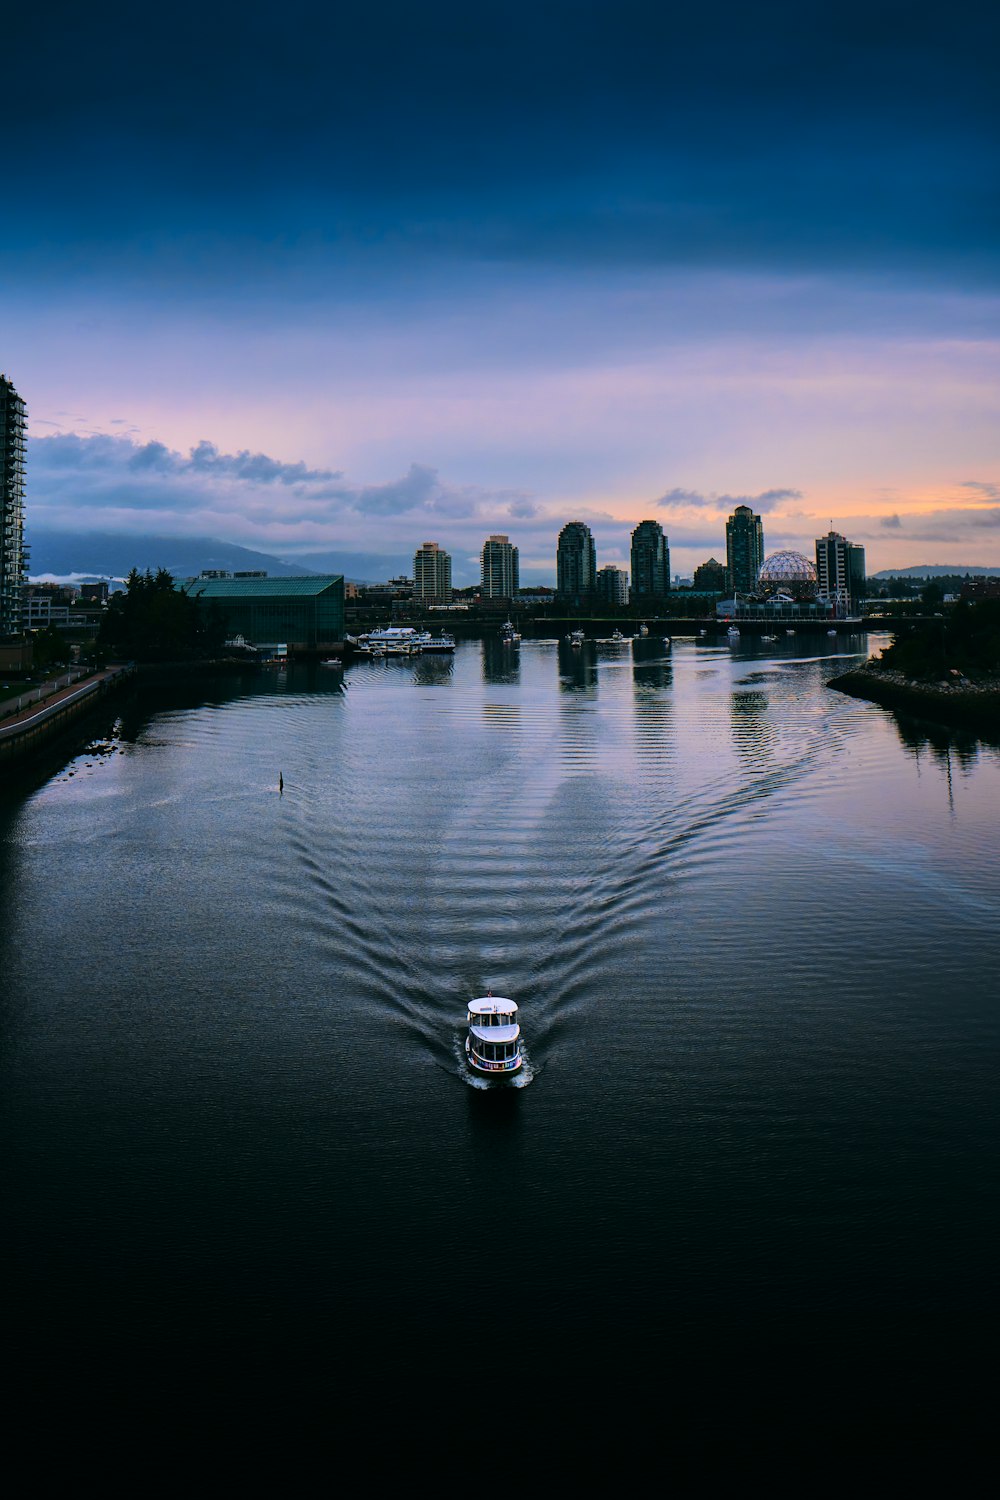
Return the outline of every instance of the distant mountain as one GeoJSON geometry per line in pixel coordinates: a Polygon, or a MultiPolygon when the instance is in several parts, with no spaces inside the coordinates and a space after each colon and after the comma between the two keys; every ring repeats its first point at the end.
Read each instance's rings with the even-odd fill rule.
{"type": "Polygon", "coordinates": [[[308,554],[297,559],[299,566],[306,571],[320,573],[343,573],[345,577],[359,583],[384,582],[393,577],[403,576],[412,577],[414,557],[413,552],[401,554],[379,554],[338,550],[308,554]]]}
{"type": "Polygon", "coordinates": [[[978,565],[954,564],[952,565],[917,565],[908,567],[884,569],[873,575],[877,579],[900,578],[932,578],[946,576],[964,576],[968,574],[975,576],[1000,576],[1000,567],[978,565]]]}
{"type": "Polygon", "coordinates": [[[300,563],[290,563],[269,555],[214,538],[198,537],[177,538],[154,535],[125,535],[117,533],[67,532],[47,532],[31,528],[27,537],[31,550],[29,573],[31,577],[50,574],[60,577],[125,577],[134,566],[141,571],[164,568],[177,578],[198,575],[203,569],[262,570],[279,577],[301,576],[315,570],[300,563]]]}
{"type": "Polygon", "coordinates": [[[413,554],[381,554],[341,551],[317,553],[289,561],[215,538],[58,531],[31,529],[27,538],[31,548],[30,577],[50,574],[60,578],[125,577],[133,566],[142,571],[163,567],[177,578],[195,576],[207,568],[234,571],[262,570],[275,577],[289,577],[313,574],[342,574],[353,582],[383,582],[394,576],[412,575],[413,554]]]}

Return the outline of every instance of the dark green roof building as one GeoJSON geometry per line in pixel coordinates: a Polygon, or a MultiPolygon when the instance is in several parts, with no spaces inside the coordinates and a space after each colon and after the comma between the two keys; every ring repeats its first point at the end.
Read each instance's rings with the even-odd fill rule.
{"type": "Polygon", "coordinates": [[[290,650],[322,650],[344,640],[344,580],[342,574],[295,578],[198,578],[181,585],[205,610],[214,607],[223,615],[229,636],[240,634],[254,644],[286,643],[290,650]]]}

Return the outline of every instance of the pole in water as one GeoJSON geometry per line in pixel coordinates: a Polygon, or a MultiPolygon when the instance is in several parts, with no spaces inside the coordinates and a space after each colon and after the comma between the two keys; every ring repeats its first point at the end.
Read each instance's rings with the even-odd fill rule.
{"type": "Polygon", "coordinates": [[[279,771],[279,795],[283,795],[283,776],[281,771],[279,771]]]}

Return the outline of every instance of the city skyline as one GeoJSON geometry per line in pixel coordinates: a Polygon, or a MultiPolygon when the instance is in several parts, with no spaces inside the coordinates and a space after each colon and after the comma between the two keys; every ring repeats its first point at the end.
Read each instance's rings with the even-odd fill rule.
{"type": "Polygon", "coordinates": [[[628,533],[651,515],[670,533],[673,565],[685,574],[718,550],[726,515],[740,502],[763,515],[770,546],[802,548],[833,527],[866,546],[870,568],[1000,559],[1000,257],[989,202],[1000,135],[990,73],[997,19],[967,3],[949,28],[886,3],[809,16],[781,2],[762,17],[730,4],[704,18],[642,4],[512,7],[500,18],[439,2],[418,12],[383,0],[362,16],[294,4],[277,29],[263,7],[176,8],[169,38],[136,16],[12,15],[4,37],[17,59],[6,103],[24,146],[5,163],[1,363],[30,407],[27,536],[59,531],[214,536],[289,559],[319,552],[395,554],[394,538],[448,533],[458,581],[474,579],[483,534],[518,531],[524,582],[552,578],[550,538],[569,515],[590,525],[603,561],[628,566],[628,533]]]}

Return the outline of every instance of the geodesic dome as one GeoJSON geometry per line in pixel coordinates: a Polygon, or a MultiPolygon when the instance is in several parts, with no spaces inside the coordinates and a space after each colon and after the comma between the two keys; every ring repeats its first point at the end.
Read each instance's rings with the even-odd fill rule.
{"type": "Polygon", "coordinates": [[[771,554],[764,562],[758,575],[758,584],[765,590],[784,589],[792,593],[815,589],[817,580],[815,565],[802,554],[793,550],[782,550],[771,554]]]}

